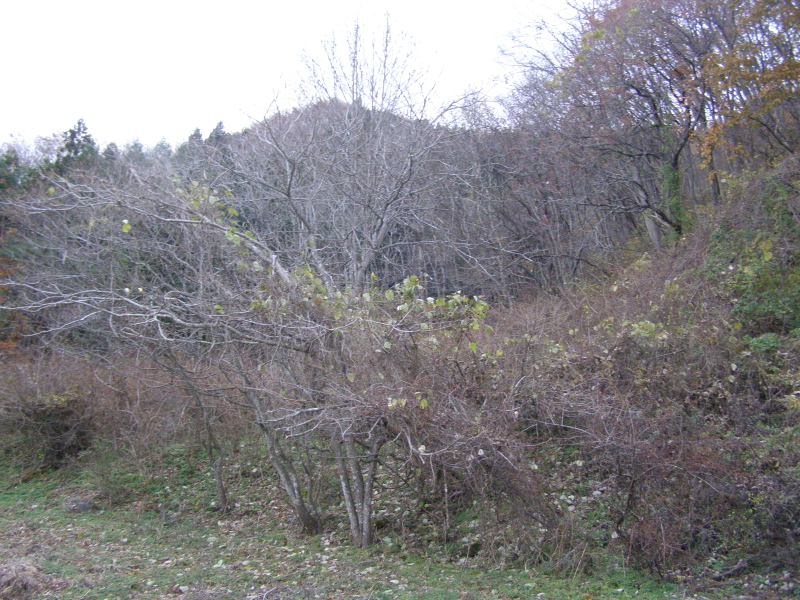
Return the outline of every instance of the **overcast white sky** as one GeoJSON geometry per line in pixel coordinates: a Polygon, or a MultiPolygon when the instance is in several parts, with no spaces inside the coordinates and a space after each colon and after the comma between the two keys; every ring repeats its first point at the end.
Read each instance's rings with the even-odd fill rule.
{"type": "Polygon", "coordinates": [[[486,3],[449,0],[280,0],[159,0],[29,0],[5,2],[0,28],[4,51],[3,88],[0,98],[0,145],[15,136],[28,140],[67,130],[81,117],[101,146],[112,141],[123,144],[137,138],[148,147],[163,138],[174,145],[186,139],[197,126],[205,136],[221,120],[229,132],[238,131],[265,115],[276,95],[286,95],[301,71],[300,53],[319,53],[324,38],[343,38],[357,19],[365,29],[381,28],[388,13],[394,30],[413,39],[415,57],[437,82],[437,91],[444,96],[456,96],[470,86],[484,86],[503,73],[497,47],[508,44],[508,34],[561,5],[561,0],[494,0],[486,3]]]}

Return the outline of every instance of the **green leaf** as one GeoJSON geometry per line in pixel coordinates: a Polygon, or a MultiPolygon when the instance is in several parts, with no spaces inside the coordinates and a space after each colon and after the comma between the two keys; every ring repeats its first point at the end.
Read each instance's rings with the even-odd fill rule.
{"type": "Polygon", "coordinates": [[[469,345],[470,350],[474,353],[477,351],[477,343],[475,342],[470,342],[469,345]]]}
{"type": "Polygon", "coordinates": [[[352,383],[354,381],[355,377],[356,376],[352,373],[348,373],[347,375],[347,379],[352,383]]]}
{"type": "Polygon", "coordinates": [[[387,289],[384,295],[388,301],[393,301],[394,299],[394,294],[393,290],[389,289],[387,289]]]}
{"type": "Polygon", "coordinates": [[[224,233],[227,239],[236,245],[240,245],[242,241],[239,235],[236,234],[233,228],[231,228],[224,233]]]}
{"type": "Polygon", "coordinates": [[[392,346],[392,344],[389,340],[385,341],[383,345],[384,349],[389,350],[392,346]]]}
{"type": "Polygon", "coordinates": [[[214,310],[221,313],[223,312],[223,307],[219,304],[215,304],[214,306],[214,310]]]}
{"type": "Polygon", "coordinates": [[[121,228],[123,233],[126,233],[130,231],[132,227],[129,223],[127,219],[123,221],[122,228],[121,228]]]}

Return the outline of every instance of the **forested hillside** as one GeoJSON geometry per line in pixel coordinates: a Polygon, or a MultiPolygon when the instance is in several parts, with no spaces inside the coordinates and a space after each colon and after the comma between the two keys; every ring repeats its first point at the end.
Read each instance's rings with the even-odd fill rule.
{"type": "MultiPolygon", "coordinates": [[[[521,73],[502,110],[474,94],[434,112],[387,30],[383,45],[353,44],[349,59],[311,69],[306,104],[271,114],[241,132],[194,133],[179,147],[97,146],[84,121],[35,150],[6,145],[0,158],[0,333],[4,383],[0,388],[0,444],[22,479],[102,455],[145,464],[171,443],[194,445],[217,470],[218,510],[228,510],[224,468],[243,438],[263,437],[265,455],[305,535],[342,525],[356,546],[368,547],[389,528],[410,547],[433,543],[450,547],[457,558],[542,565],[571,574],[613,564],[612,557],[675,579],[702,565],[716,582],[750,571],[795,571],[800,557],[800,166],[796,154],[800,146],[800,9],[791,0],[613,0],[580,10],[575,20],[550,30],[552,45],[523,39],[515,54],[521,73]]],[[[100,487],[97,498],[110,507],[133,496],[100,487]]]]}

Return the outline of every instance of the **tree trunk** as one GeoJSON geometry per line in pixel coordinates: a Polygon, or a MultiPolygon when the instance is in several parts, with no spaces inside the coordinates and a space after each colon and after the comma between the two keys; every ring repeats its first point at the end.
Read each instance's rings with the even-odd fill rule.
{"type": "Polygon", "coordinates": [[[369,453],[366,457],[360,457],[357,452],[354,438],[351,434],[339,437],[336,433],[332,443],[336,460],[339,478],[350,522],[351,538],[355,546],[363,548],[368,547],[372,542],[373,529],[372,518],[372,496],[380,449],[385,441],[378,436],[374,436],[369,447],[369,453]],[[366,464],[366,473],[362,472],[362,458],[366,464]]]}
{"type": "Polygon", "coordinates": [[[297,515],[303,533],[310,535],[317,535],[321,529],[321,519],[318,512],[314,506],[305,501],[299,480],[289,458],[285,456],[280,447],[276,431],[272,423],[268,420],[258,395],[254,392],[248,376],[240,362],[236,361],[236,369],[244,384],[244,392],[256,417],[256,421],[264,436],[267,446],[270,461],[278,473],[281,482],[297,515]]]}

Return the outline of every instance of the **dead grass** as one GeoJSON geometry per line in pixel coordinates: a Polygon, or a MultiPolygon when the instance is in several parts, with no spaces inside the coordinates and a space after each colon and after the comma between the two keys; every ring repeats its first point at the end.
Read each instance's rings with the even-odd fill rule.
{"type": "Polygon", "coordinates": [[[55,592],[65,588],[69,585],[64,581],[43,573],[29,560],[22,559],[0,563],[0,598],[7,600],[27,600],[31,598],[38,598],[47,592],[55,592]]]}

